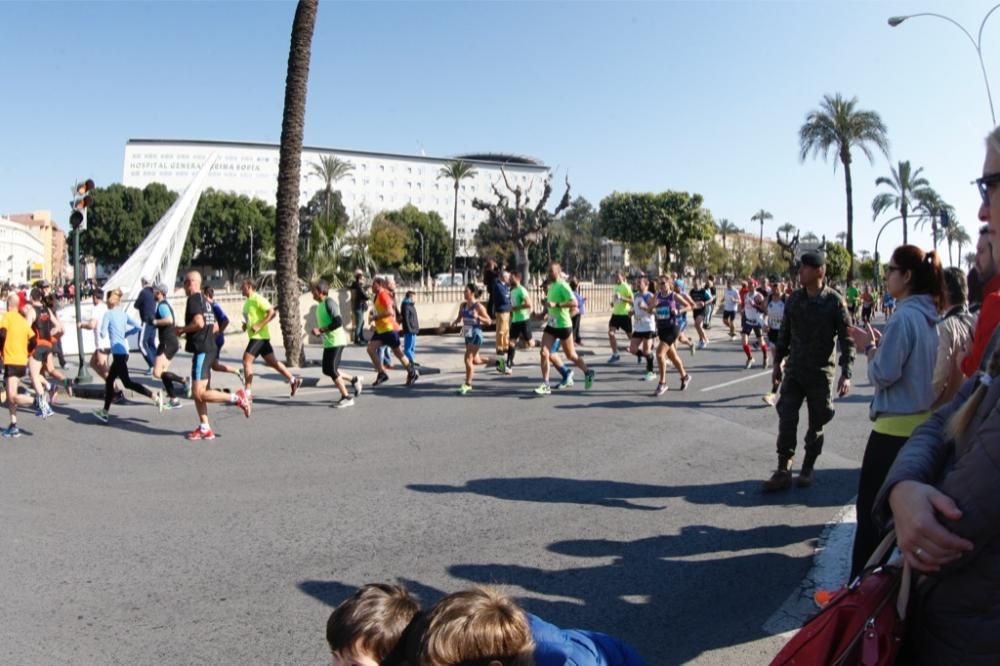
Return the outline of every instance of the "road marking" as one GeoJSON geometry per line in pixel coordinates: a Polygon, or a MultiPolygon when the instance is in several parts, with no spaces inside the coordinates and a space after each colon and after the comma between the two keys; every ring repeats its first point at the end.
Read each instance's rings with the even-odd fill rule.
{"type": "Polygon", "coordinates": [[[712,386],[701,389],[701,392],[706,392],[725,387],[772,374],[772,371],[768,370],[763,372],[751,375],[712,386]]]}

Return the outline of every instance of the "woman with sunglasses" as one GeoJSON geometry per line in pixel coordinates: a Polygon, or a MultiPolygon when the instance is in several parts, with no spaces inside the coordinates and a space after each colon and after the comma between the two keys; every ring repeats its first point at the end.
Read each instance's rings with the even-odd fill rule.
{"type": "MultiPolygon", "coordinates": [[[[897,544],[909,564],[917,571],[932,575],[926,584],[916,584],[907,620],[907,637],[900,658],[921,666],[935,664],[983,665],[1000,663],[1000,580],[995,573],[1000,569],[1000,469],[997,463],[1000,435],[1000,351],[987,352],[985,368],[963,384],[957,396],[916,429],[894,463],[877,497],[874,514],[882,525],[894,524],[897,544]]],[[[978,217],[989,225],[992,261],[1000,262],[1000,150],[1000,127],[989,136],[983,177],[977,181],[982,199],[978,217]]]]}

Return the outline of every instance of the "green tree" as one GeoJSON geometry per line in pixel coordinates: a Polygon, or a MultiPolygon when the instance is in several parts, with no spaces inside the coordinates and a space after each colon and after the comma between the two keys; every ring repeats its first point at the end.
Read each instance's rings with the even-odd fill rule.
{"type": "Polygon", "coordinates": [[[776,230],[778,234],[785,234],[790,239],[792,238],[797,230],[796,226],[790,223],[785,223],[776,230]]]}
{"type": "Polygon", "coordinates": [[[876,179],[876,185],[887,185],[891,191],[877,194],[872,202],[873,222],[880,215],[887,210],[893,209],[899,212],[902,219],[903,231],[903,245],[908,243],[908,227],[907,223],[908,215],[913,206],[915,201],[919,201],[921,197],[931,194],[928,181],[921,176],[922,168],[912,169],[909,161],[899,161],[897,167],[890,167],[890,177],[880,177],[876,179]]]}
{"type": "Polygon", "coordinates": [[[600,266],[601,246],[601,237],[599,215],[588,200],[582,197],[577,197],[569,205],[559,223],[555,224],[557,231],[565,241],[565,251],[563,255],[567,271],[574,275],[596,278],[600,266]]]}
{"type": "Polygon", "coordinates": [[[369,250],[372,258],[381,270],[388,267],[397,268],[403,263],[407,255],[407,247],[411,240],[409,232],[401,225],[390,220],[384,214],[380,214],[374,219],[369,239],[369,250]]]}
{"type": "Polygon", "coordinates": [[[763,229],[765,221],[773,219],[773,215],[769,212],[763,209],[761,209],[750,218],[752,222],[755,221],[759,222],[760,226],[760,231],[759,250],[763,259],[763,241],[764,231],[763,229]]]}
{"type": "Polygon", "coordinates": [[[276,263],[277,305],[287,364],[298,367],[303,359],[301,326],[299,306],[298,259],[298,218],[301,181],[301,161],[311,47],[318,7],[318,0],[298,0],[292,26],[285,84],[285,92],[279,153],[279,168],[277,188],[276,263]]]}
{"type": "Polygon", "coordinates": [[[320,278],[325,278],[335,285],[340,284],[344,271],[341,265],[341,253],[349,219],[339,191],[333,191],[330,197],[326,188],[317,191],[299,213],[299,274],[313,281],[320,278]]]}
{"type": "Polygon", "coordinates": [[[723,250],[727,250],[727,238],[732,235],[740,232],[740,228],[725,218],[721,218],[716,225],[716,231],[721,237],[723,250]]]}
{"type": "Polygon", "coordinates": [[[512,266],[516,265],[516,247],[511,238],[500,229],[488,222],[482,222],[476,229],[473,241],[479,257],[495,259],[499,263],[505,263],[512,266]]]}
{"type": "Polygon", "coordinates": [[[655,249],[665,248],[668,259],[676,248],[689,241],[710,239],[714,231],[714,223],[708,210],[702,207],[703,201],[702,195],[683,192],[667,191],[659,194],[645,193],[613,193],[602,200],[600,206],[601,232],[609,238],[631,244],[638,243],[653,243],[655,249]]]}
{"type": "Polygon", "coordinates": [[[454,194],[454,202],[452,247],[450,267],[450,274],[454,274],[457,249],[457,218],[458,196],[461,181],[475,176],[477,172],[472,164],[467,163],[462,160],[454,160],[439,169],[438,179],[447,178],[453,180],[454,194]]]}
{"type": "Polygon", "coordinates": [[[80,236],[81,253],[93,256],[98,262],[108,265],[118,265],[124,262],[141,243],[151,229],[175,201],[178,194],[169,191],[161,183],[151,183],[143,189],[114,184],[104,188],[96,188],[92,191],[93,203],[88,210],[88,227],[80,236]]]}
{"type": "Polygon", "coordinates": [[[873,258],[862,258],[857,264],[858,274],[861,279],[866,282],[874,282],[875,278],[875,263],[873,258]]]}
{"type": "Polygon", "coordinates": [[[857,148],[873,163],[872,147],[877,148],[888,157],[889,145],[886,127],[876,112],[857,109],[857,97],[846,101],[838,92],[835,96],[825,95],[819,109],[811,111],[799,131],[800,149],[800,161],[804,162],[807,157],[822,154],[825,160],[832,150],[844,168],[847,228],[846,248],[850,265],[847,277],[849,284],[853,278],[853,256],[854,246],[853,223],[853,189],[851,173],[852,148],[857,148]]]}
{"type": "Polygon", "coordinates": [[[420,268],[432,275],[446,270],[449,265],[449,236],[444,222],[436,212],[423,212],[410,204],[397,211],[384,212],[384,217],[406,229],[409,235],[406,251],[407,262],[416,264],[427,263],[420,268]],[[424,257],[421,259],[421,233],[424,240],[424,257]]]}
{"type": "Polygon", "coordinates": [[[849,254],[847,248],[840,244],[828,240],[822,248],[825,254],[826,262],[826,279],[829,281],[838,281],[845,280],[848,275],[848,271],[853,269],[853,259],[849,254]]]}
{"type": "Polygon", "coordinates": [[[245,273],[250,265],[250,233],[253,228],[255,253],[273,244],[275,209],[265,202],[242,195],[208,189],[203,192],[193,217],[189,237],[193,242],[190,250],[194,263],[224,270],[230,283],[235,283],[237,275],[245,273]]]}
{"type": "MultiPolygon", "coordinates": [[[[324,186],[322,190],[326,207],[323,209],[328,220],[332,219],[335,213],[334,208],[334,184],[354,169],[354,165],[331,154],[324,154],[319,156],[319,161],[311,164],[311,174],[323,180],[324,186]]],[[[346,225],[346,212],[343,221],[346,225]]]]}

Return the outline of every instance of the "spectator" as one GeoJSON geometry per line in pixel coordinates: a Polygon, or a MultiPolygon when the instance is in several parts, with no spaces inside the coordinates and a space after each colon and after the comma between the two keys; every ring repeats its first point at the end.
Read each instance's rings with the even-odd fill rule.
{"type": "Polygon", "coordinates": [[[357,269],[354,274],[354,280],[350,286],[350,290],[353,320],[353,342],[358,345],[365,345],[366,343],[364,336],[364,324],[365,312],[367,311],[369,299],[364,284],[364,275],[362,269],[357,269]]]}
{"type": "Polygon", "coordinates": [[[419,606],[415,598],[402,586],[383,584],[369,584],[363,586],[350,597],[337,606],[328,618],[326,630],[326,638],[333,656],[333,666],[348,666],[352,664],[378,664],[401,663],[400,657],[395,655],[404,647],[401,641],[407,628],[419,612],[419,606]]]}
{"type": "Polygon", "coordinates": [[[405,294],[401,307],[402,328],[404,335],[403,349],[404,354],[411,363],[416,365],[415,358],[415,351],[417,338],[420,328],[417,310],[414,302],[415,292],[409,290],[405,294]]]}
{"type": "Polygon", "coordinates": [[[951,267],[944,272],[945,286],[945,314],[938,324],[939,342],[936,363],[933,376],[934,392],[936,397],[934,404],[935,409],[951,401],[964,380],[959,363],[961,354],[970,347],[975,318],[968,310],[967,305],[966,277],[959,268],[951,267]]]}
{"type": "MultiPolygon", "coordinates": [[[[1000,242],[994,229],[1000,222],[994,218],[989,225],[983,225],[977,242],[976,267],[979,281],[983,286],[983,297],[973,337],[973,344],[971,350],[962,360],[961,368],[964,375],[969,378],[978,370],[982,370],[984,358],[988,358],[986,352],[994,332],[1000,324],[1000,263],[996,257],[998,246],[1000,242]]],[[[984,202],[980,212],[980,220],[990,219],[989,208],[985,202],[989,194],[983,193],[984,202]]],[[[998,171],[994,176],[1000,176],[998,171]]]]}

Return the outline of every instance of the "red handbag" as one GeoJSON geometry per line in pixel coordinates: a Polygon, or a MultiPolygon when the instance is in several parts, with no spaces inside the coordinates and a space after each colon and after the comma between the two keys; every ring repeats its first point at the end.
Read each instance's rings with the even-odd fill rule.
{"type": "Polygon", "coordinates": [[[821,611],[807,621],[771,662],[771,666],[886,666],[894,663],[902,645],[906,613],[912,575],[908,564],[884,563],[888,554],[895,545],[895,534],[891,531],[870,559],[862,575],[835,594],[821,611]]]}

